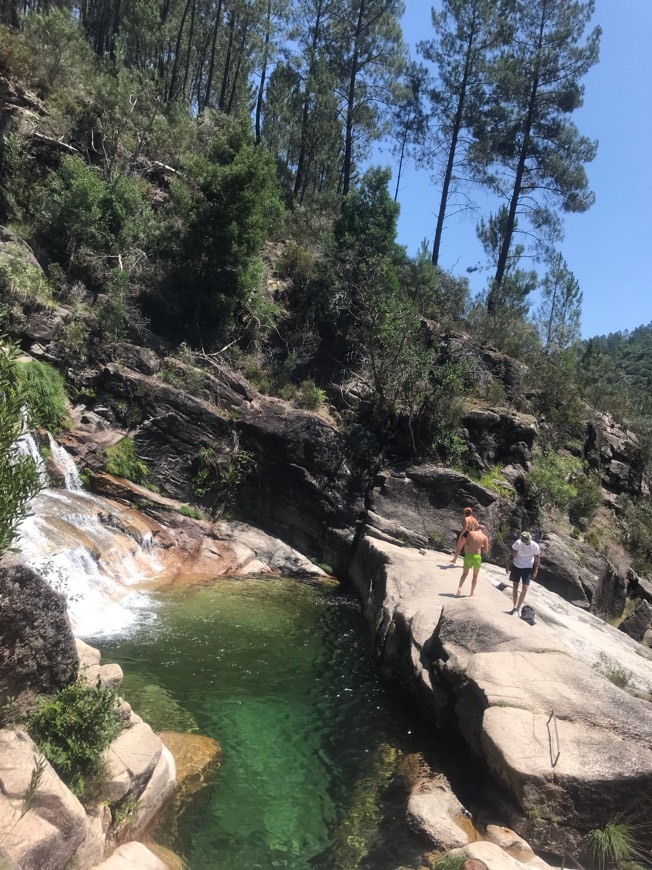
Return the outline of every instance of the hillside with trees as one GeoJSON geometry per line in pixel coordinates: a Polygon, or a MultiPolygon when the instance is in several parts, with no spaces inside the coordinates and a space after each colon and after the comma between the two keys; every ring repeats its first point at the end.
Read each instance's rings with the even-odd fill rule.
{"type": "Polygon", "coordinates": [[[537,452],[516,496],[534,519],[557,513],[578,534],[588,534],[599,512],[600,468],[591,463],[583,445],[594,414],[610,414],[637,438],[638,485],[618,505],[613,544],[627,543],[646,566],[650,548],[633,529],[648,521],[644,501],[650,464],[649,329],[580,341],[582,291],[563,253],[563,214],[588,210],[593,201],[586,170],[597,148],[573,123],[573,112],[582,105],[584,76],[597,61],[600,31],[591,24],[594,2],[445,1],[424,20],[424,39],[412,59],[401,35],[399,0],[201,0],[52,2],[4,0],[0,5],[0,97],[3,137],[0,158],[0,282],[5,331],[27,346],[25,325],[35,311],[67,310],[56,335],[56,354],[45,360],[65,373],[70,397],[93,406],[93,368],[114,359],[121,341],[155,348],[167,358],[163,378],[201,396],[207,371],[217,362],[241,373],[262,392],[329,415],[348,442],[363,482],[385,464],[433,461],[490,480],[502,458],[489,434],[479,448],[471,443],[464,417],[470,406],[533,415],[540,423],[537,452]],[[432,171],[433,240],[412,257],[396,242],[399,208],[388,170],[369,165],[374,142],[391,141],[400,165],[409,158],[432,171]],[[445,272],[438,263],[446,244],[446,216],[481,193],[495,205],[477,221],[489,278],[483,293],[473,297],[466,277],[445,272]]]}

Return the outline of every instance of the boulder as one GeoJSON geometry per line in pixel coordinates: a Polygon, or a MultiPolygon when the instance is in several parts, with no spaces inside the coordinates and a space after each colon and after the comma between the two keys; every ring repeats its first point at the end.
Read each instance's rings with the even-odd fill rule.
{"type": "Polygon", "coordinates": [[[540,543],[541,553],[541,564],[538,576],[538,582],[557,594],[569,601],[584,607],[589,607],[589,600],[587,592],[597,584],[598,579],[583,566],[577,554],[556,534],[541,535],[540,543]]]}
{"type": "Polygon", "coordinates": [[[0,635],[2,642],[0,649],[0,705],[9,697],[15,697],[20,704],[29,702],[35,695],[52,693],[75,680],[78,670],[78,657],[68,616],[65,596],[53,590],[42,577],[15,557],[5,555],[0,561],[0,635]]]}
{"type": "Polygon", "coordinates": [[[134,345],[127,342],[119,342],[113,346],[113,350],[114,358],[121,363],[138,372],[148,375],[154,375],[160,370],[162,363],[161,359],[155,351],[147,348],[134,345]]]}
{"type": "Polygon", "coordinates": [[[105,665],[100,665],[100,652],[76,637],[75,641],[79,658],[79,675],[91,688],[101,684],[116,691],[122,685],[123,673],[119,665],[112,663],[105,665]]]}
{"type": "Polygon", "coordinates": [[[432,465],[410,467],[403,475],[388,470],[379,474],[369,495],[368,524],[414,545],[454,549],[461,528],[463,507],[473,506],[479,520],[487,526],[490,542],[489,560],[505,564],[508,553],[505,543],[506,536],[511,533],[514,538],[522,526],[524,513],[512,503],[456,471],[432,465]]]}
{"type": "Polygon", "coordinates": [[[118,842],[125,840],[140,839],[155,821],[161,810],[174,793],[176,785],[176,768],[174,759],[169,749],[163,746],[158,763],[138,800],[138,804],[134,812],[125,822],[123,828],[116,831],[116,838],[118,842]]]}
{"type": "Polygon", "coordinates": [[[413,789],[408,802],[407,815],[408,823],[412,830],[426,838],[432,846],[445,851],[466,845],[475,837],[475,832],[464,808],[456,797],[444,776],[436,779],[427,779],[417,783],[413,789]]]}
{"type": "Polygon", "coordinates": [[[533,416],[498,410],[479,408],[473,408],[464,415],[461,422],[468,434],[468,439],[475,450],[485,463],[490,465],[516,463],[524,468],[529,466],[532,450],[538,434],[537,420],[533,416]]]}
{"type": "Polygon", "coordinates": [[[445,856],[449,858],[467,858],[461,866],[461,870],[466,870],[467,865],[474,870],[485,867],[489,870],[553,870],[552,866],[537,858],[523,862],[512,856],[495,843],[487,841],[480,841],[461,848],[449,851],[445,856]]]}
{"type": "Polygon", "coordinates": [[[222,751],[218,742],[207,736],[196,734],[173,732],[161,732],[160,737],[173,756],[177,775],[177,789],[175,801],[178,806],[211,781],[222,762],[222,751]]]}
{"type": "Polygon", "coordinates": [[[78,849],[73,859],[73,866],[78,870],[87,870],[96,866],[103,859],[108,833],[111,823],[111,812],[108,806],[104,804],[87,809],[88,827],[86,837],[78,849]]]}
{"type": "Polygon", "coordinates": [[[637,654],[635,641],[583,610],[577,608],[535,583],[526,598],[537,614],[534,627],[511,615],[511,590],[504,582],[505,574],[489,564],[482,567],[476,597],[454,597],[460,570],[451,568],[445,554],[400,547],[362,534],[350,570],[374,636],[374,648],[384,675],[412,694],[437,728],[455,731],[464,738],[488,777],[487,793],[510,827],[537,848],[564,851],[579,848],[586,833],[622,810],[628,792],[639,795],[638,810],[652,814],[652,707],[615,686],[600,667],[607,656],[628,671],[631,686],[645,689],[651,677],[650,664],[637,654]]]}
{"type": "Polygon", "coordinates": [[[619,625],[619,629],[637,641],[642,642],[646,633],[652,626],[652,605],[644,599],[636,608],[634,612],[619,625]]]}
{"type": "Polygon", "coordinates": [[[129,794],[136,797],[140,796],[159,762],[163,748],[162,742],[147,724],[138,717],[132,715],[129,727],[125,728],[106,750],[104,756],[107,772],[106,798],[111,802],[117,802],[129,794]]]}
{"type": "Polygon", "coordinates": [[[129,842],[118,847],[108,859],[96,865],[96,870],[168,870],[168,865],[159,858],[143,844],[138,842],[129,842]]]}
{"type": "Polygon", "coordinates": [[[88,829],[88,819],[81,804],[63,783],[48,762],[41,756],[29,736],[23,730],[1,730],[0,735],[0,843],[10,859],[25,869],[58,870],[66,866],[86,837],[88,829]],[[33,773],[41,765],[38,786],[29,808],[25,808],[25,798],[33,773]]]}

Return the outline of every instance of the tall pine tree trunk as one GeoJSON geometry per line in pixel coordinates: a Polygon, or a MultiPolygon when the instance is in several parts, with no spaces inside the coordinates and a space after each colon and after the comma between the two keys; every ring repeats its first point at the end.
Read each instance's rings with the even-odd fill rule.
{"type": "Polygon", "coordinates": [[[433,246],[432,259],[433,265],[438,265],[442,235],[448,202],[450,187],[452,179],[458,142],[463,120],[467,88],[470,74],[473,42],[471,37],[466,55],[464,72],[454,119],[450,145],[444,177],[433,246]]]}
{"type": "Polygon", "coordinates": [[[264,93],[269,52],[269,48],[271,29],[272,0],[268,0],[266,18],[266,26],[261,74],[256,104],[255,121],[255,135],[257,144],[261,144],[261,122],[264,93]]]}
{"type": "Polygon", "coordinates": [[[317,50],[321,33],[323,5],[321,1],[317,5],[315,24],[314,28],[304,94],[299,151],[297,163],[297,169],[293,193],[296,198],[304,187],[305,166],[308,144],[308,131],[312,82],[314,81],[317,50]]]}
{"type": "Polygon", "coordinates": [[[360,41],[362,34],[362,24],[367,0],[360,0],[357,23],[354,35],[353,53],[352,57],[347,98],[347,103],[344,158],[342,192],[345,197],[349,191],[352,171],[353,151],[353,139],[355,96],[360,47],[360,41]]]}
{"type": "Polygon", "coordinates": [[[219,107],[220,111],[225,111],[226,99],[233,48],[233,44],[235,31],[235,15],[232,11],[229,17],[229,33],[226,56],[225,58],[223,75],[219,101],[219,107]]]}
{"type": "Polygon", "coordinates": [[[174,100],[175,95],[177,78],[178,74],[183,34],[186,20],[192,0],[186,0],[177,36],[175,47],[173,64],[170,81],[166,96],[166,101],[174,100]]]}
{"type": "Polygon", "coordinates": [[[217,34],[219,29],[220,23],[222,4],[222,0],[219,0],[216,12],[216,16],[212,35],[208,75],[204,99],[201,109],[202,112],[209,106],[213,80],[214,72],[216,48],[217,34]]]}
{"type": "Polygon", "coordinates": [[[499,303],[500,293],[505,275],[513,236],[527,158],[530,150],[530,140],[533,124],[539,86],[540,53],[543,41],[544,21],[544,15],[542,14],[531,88],[529,98],[527,115],[523,130],[523,139],[518,162],[506,225],[497,264],[496,272],[487,299],[487,311],[491,315],[496,313],[499,303]]]}

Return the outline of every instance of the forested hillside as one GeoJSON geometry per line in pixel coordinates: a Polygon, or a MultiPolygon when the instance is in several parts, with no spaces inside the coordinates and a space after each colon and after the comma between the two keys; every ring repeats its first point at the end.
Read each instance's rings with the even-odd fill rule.
{"type": "Polygon", "coordinates": [[[77,2],[0,0],[0,224],[0,284],[6,331],[22,342],[30,313],[65,307],[53,362],[65,374],[73,399],[94,403],[88,370],[113,358],[124,339],[166,354],[165,379],[201,396],[207,369],[215,359],[243,373],[258,389],[309,409],[329,411],[367,480],[385,461],[435,460],[491,480],[496,445],[472,450],[461,419],[469,405],[529,413],[540,420],[539,450],[529,484],[519,495],[530,512],[559,511],[579,529],[589,528],[600,503],[598,474],[581,451],[586,428],[596,411],[611,413],[638,432],[638,490],[620,509],[620,536],[646,561],[652,552],[638,531],[651,519],[642,500],[650,465],[650,329],[580,342],[582,291],[563,252],[563,214],[588,210],[593,200],[586,170],[598,147],[571,120],[583,99],[583,76],[598,61],[599,28],[592,28],[592,0],[445,0],[424,18],[419,54],[411,58],[401,36],[401,0],[84,0],[77,2]],[[420,254],[411,258],[395,239],[399,204],[390,188],[390,171],[369,165],[374,141],[394,142],[398,170],[408,158],[431,170],[434,221],[420,254]],[[477,221],[488,280],[484,293],[472,298],[466,278],[444,272],[438,264],[446,243],[446,218],[482,191],[495,205],[477,221]]]}

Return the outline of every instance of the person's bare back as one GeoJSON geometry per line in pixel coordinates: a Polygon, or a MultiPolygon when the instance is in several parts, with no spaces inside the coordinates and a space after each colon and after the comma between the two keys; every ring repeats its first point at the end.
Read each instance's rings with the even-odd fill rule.
{"type": "Polygon", "coordinates": [[[464,536],[464,550],[467,555],[474,555],[486,552],[489,544],[487,535],[480,529],[476,530],[469,530],[464,536]]]}

